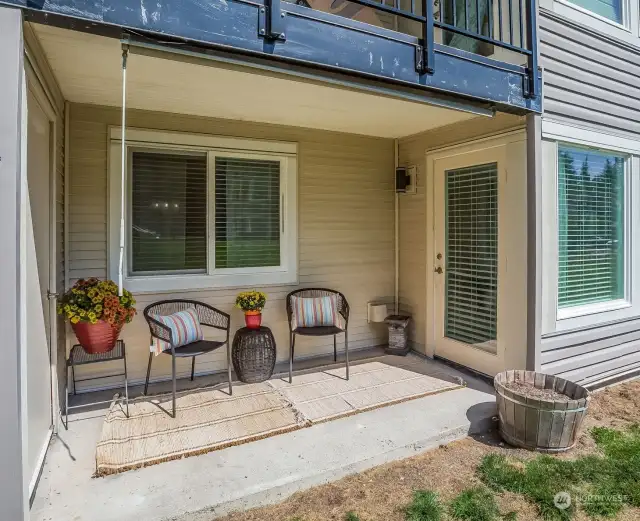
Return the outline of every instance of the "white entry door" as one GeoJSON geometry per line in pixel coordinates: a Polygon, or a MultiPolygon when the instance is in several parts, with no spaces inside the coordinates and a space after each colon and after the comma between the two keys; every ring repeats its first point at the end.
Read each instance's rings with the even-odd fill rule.
{"type": "Polygon", "coordinates": [[[491,375],[497,366],[498,302],[498,279],[500,275],[500,264],[498,230],[500,178],[504,169],[505,154],[502,146],[434,159],[433,164],[434,198],[434,260],[433,267],[435,355],[491,375]]]}
{"type": "Polygon", "coordinates": [[[26,388],[28,443],[28,459],[31,495],[35,486],[49,441],[53,424],[52,411],[52,352],[51,348],[52,304],[48,297],[48,291],[51,287],[53,275],[51,249],[55,223],[52,214],[51,194],[52,190],[52,130],[51,121],[33,93],[29,91],[27,108],[28,116],[27,141],[27,175],[28,191],[26,205],[26,248],[23,268],[26,273],[25,299],[27,336],[26,359],[27,384],[26,388]]]}

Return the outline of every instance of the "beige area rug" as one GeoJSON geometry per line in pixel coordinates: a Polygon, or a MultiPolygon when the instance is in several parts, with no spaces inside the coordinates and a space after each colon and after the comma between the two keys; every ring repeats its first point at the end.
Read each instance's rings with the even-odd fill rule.
{"type": "Polygon", "coordinates": [[[239,384],[234,386],[233,396],[229,396],[224,388],[219,390],[211,388],[187,391],[178,394],[176,404],[177,412],[175,420],[167,413],[171,411],[171,395],[139,398],[130,402],[128,419],[120,403],[114,403],[107,414],[96,450],[96,475],[101,476],[125,471],[175,459],[196,455],[302,428],[313,424],[460,387],[462,383],[446,375],[429,376],[416,371],[379,362],[368,362],[350,366],[350,381],[345,380],[345,368],[322,370],[294,376],[293,384],[289,384],[287,379],[277,379],[258,384],[239,384]]]}
{"type": "Polygon", "coordinates": [[[293,383],[289,384],[288,379],[277,379],[267,382],[283,394],[309,422],[317,423],[400,402],[459,387],[461,383],[442,375],[436,377],[423,374],[401,367],[394,366],[379,362],[371,362],[350,367],[350,380],[345,380],[345,367],[302,375],[294,377],[293,383]]]}

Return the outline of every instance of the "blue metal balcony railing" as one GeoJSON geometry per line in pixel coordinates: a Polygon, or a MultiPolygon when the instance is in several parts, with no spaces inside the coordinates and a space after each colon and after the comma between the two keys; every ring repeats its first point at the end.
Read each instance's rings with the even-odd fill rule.
{"type": "MultiPolygon", "coordinates": [[[[349,4],[362,6],[368,11],[383,13],[413,23],[412,27],[398,28],[397,21],[395,30],[413,34],[416,27],[420,27],[420,34],[415,34],[423,42],[416,61],[418,73],[434,73],[434,49],[437,42],[436,29],[441,30],[440,43],[482,55],[494,54],[482,49],[482,44],[499,48],[521,57],[526,61],[529,79],[529,95],[536,98],[539,94],[537,56],[536,15],[535,0],[379,0],[335,0],[331,1],[315,0],[282,0],[288,2],[388,28],[393,28],[374,17],[344,6],[349,4]]],[[[284,29],[280,0],[269,0],[270,18],[273,22],[270,35],[279,39],[284,29]]]]}
{"type": "Polygon", "coordinates": [[[542,111],[541,74],[538,68],[536,0],[206,0],[141,0],[49,0],[40,3],[29,0],[0,0],[0,4],[21,7],[27,21],[87,32],[113,38],[125,38],[171,51],[205,54],[210,58],[270,70],[276,69],[289,74],[309,76],[350,84],[374,81],[367,88],[413,99],[432,99],[449,106],[476,105],[484,110],[501,110],[521,114],[542,111]]]}

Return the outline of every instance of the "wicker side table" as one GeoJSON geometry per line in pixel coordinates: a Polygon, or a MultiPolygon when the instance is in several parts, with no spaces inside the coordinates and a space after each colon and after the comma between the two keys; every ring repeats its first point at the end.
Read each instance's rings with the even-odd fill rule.
{"type": "Polygon", "coordinates": [[[235,334],[232,346],[232,359],[234,369],[240,381],[247,383],[256,383],[266,381],[272,376],[276,360],[276,345],[274,337],[271,331],[268,327],[263,326],[257,329],[241,328],[235,334]]]}

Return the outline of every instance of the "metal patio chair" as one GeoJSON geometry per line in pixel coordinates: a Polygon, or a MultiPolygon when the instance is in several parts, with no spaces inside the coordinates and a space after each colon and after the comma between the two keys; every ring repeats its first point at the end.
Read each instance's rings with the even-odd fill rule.
{"type": "MultiPolygon", "coordinates": [[[[196,356],[212,352],[226,345],[227,355],[229,394],[232,395],[231,360],[231,353],[229,340],[230,324],[230,316],[222,311],[201,302],[189,300],[164,300],[151,304],[145,308],[143,314],[149,326],[152,344],[154,338],[165,341],[171,345],[171,349],[161,353],[172,356],[172,369],[173,415],[174,419],[176,415],[175,405],[176,401],[176,358],[192,358],[191,373],[191,381],[194,381],[195,360],[196,356]],[[202,340],[178,347],[174,347],[170,328],[152,317],[155,315],[169,315],[190,308],[195,309],[201,326],[209,326],[226,332],[226,341],[202,340]]],[[[152,362],[155,354],[150,353],[144,391],[144,395],[147,394],[152,362]]]]}
{"type": "Polygon", "coordinates": [[[334,352],[334,362],[337,362],[337,349],[336,338],[338,334],[344,333],[346,373],[346,379],[349,379],[348,335],[347,331],[349,315],[349,306],[345,297],[342,293],[330,289],[320,288],[307,288],[294,291],[288,294],[286,300],[287,315],[288,319],[290,334],[290,346],[289,381],[292,384],[293,361],[296,335],[307,336],[333,336],[334,352]],[[313,298],[330,296],[334,295],[338,297],[338,312],[345,320],[344,329],[334,326],[300,327],[292,330],[292,297],[307,298],[313,298]]]}

